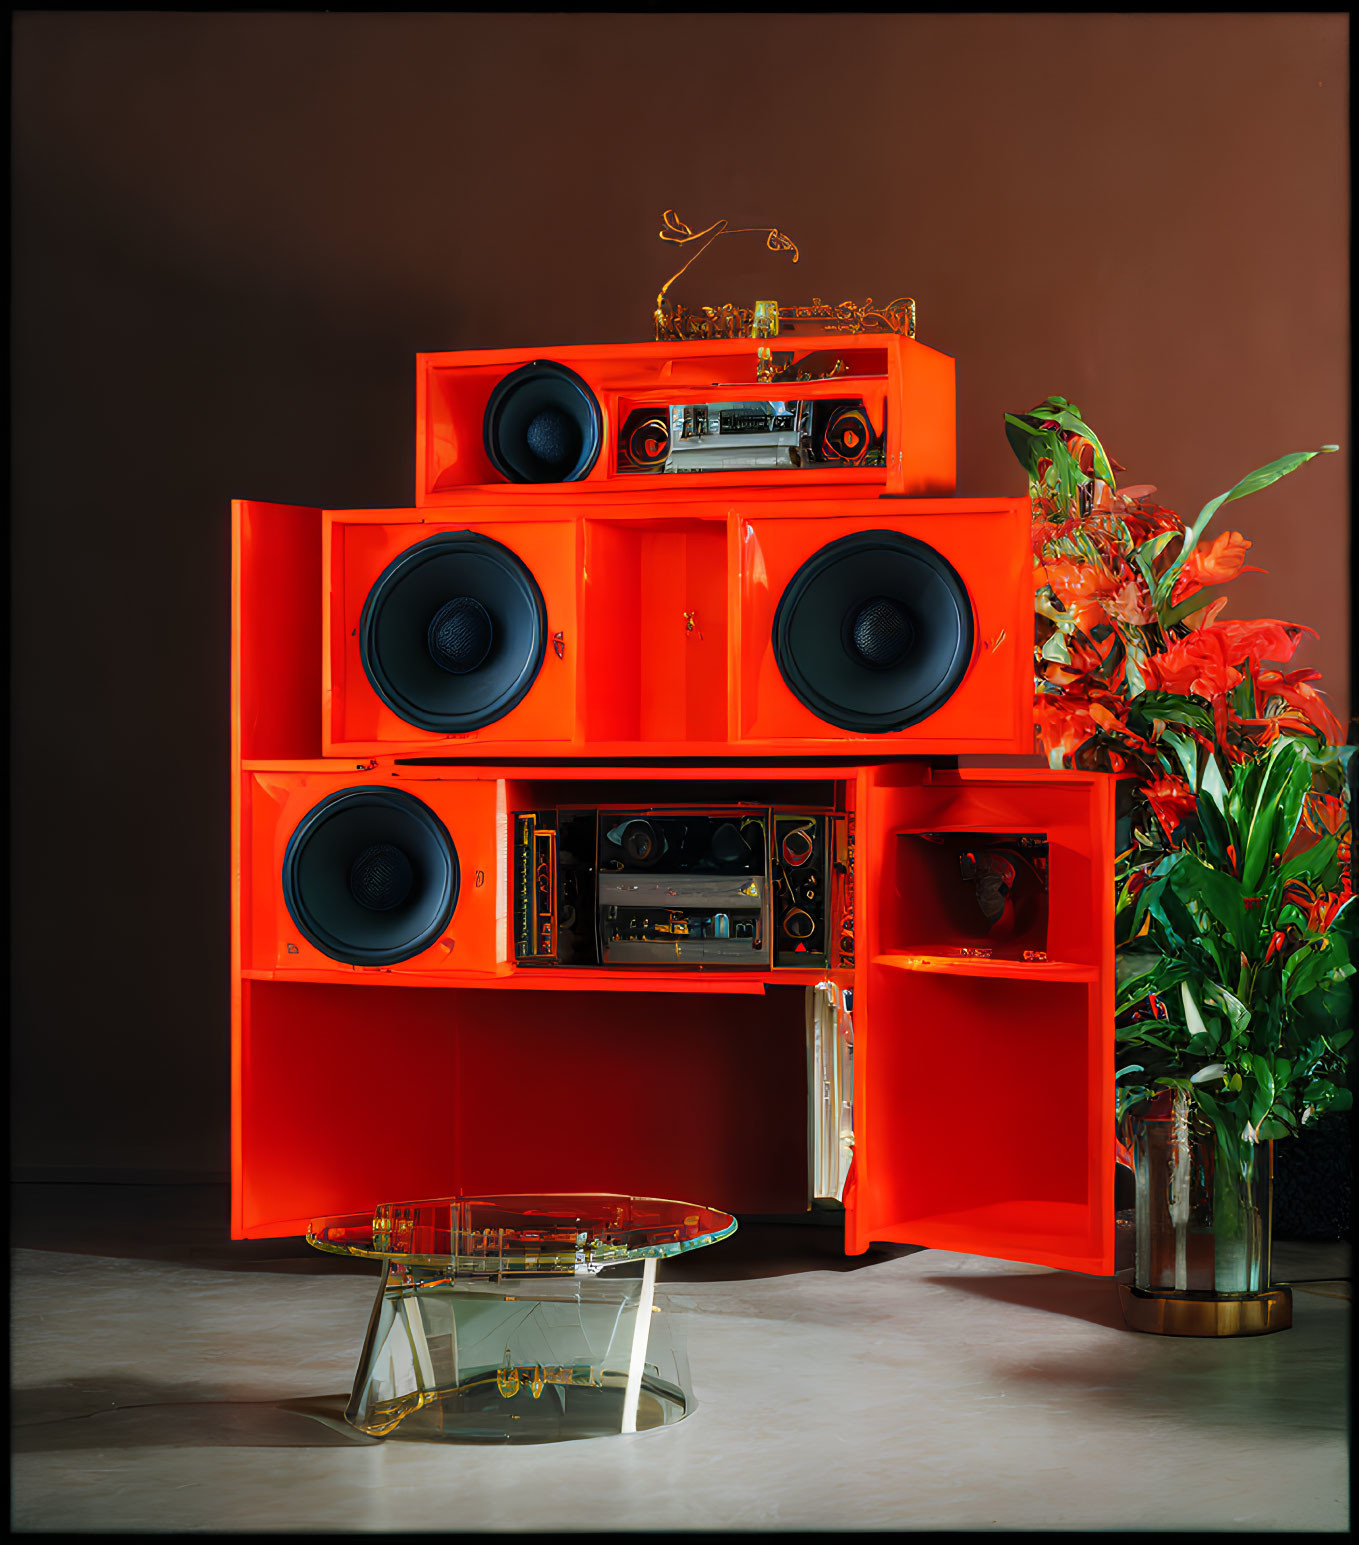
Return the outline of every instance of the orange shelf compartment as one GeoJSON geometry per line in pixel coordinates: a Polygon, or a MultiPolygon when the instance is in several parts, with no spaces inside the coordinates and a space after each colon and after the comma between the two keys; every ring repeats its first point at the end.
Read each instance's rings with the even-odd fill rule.
{"type": "Polygon", "coordinates": [[[555,998],[471,989],[445,994],[396,985],[377,996],[353,986],[245,979],[239,982],[233,1062],[233,1238],[301,1235],[311,1216],[452,1193],[616,1192],[677,1198],[740,1212],[798,1212],[807,1207],[806,1054],[802,988],[776,989],[759,996],[711,996],[700,1015],[679,994],[651,991],[562,994],[555,998]]]}
{"type": "Polygon", "coordinates": [[[726,743],[728,736],[728,526],[725,511],[716,508],[701,518],[666,519],[653,514],[632,519],[586,520],[584,548],[585,598],[583,741],[589,745],[645,746],[663,756],[672,747],[726,743]]]}
{"type": "Polygon", "coordinates": [[[856,1191],[846,1241],[851,1251],[888,1240],[1110,1275],[1113,1271],[1113,1055],[1111,1026],[1104,1026],[1102,996],[1088,983],[1047,981],[1018,992],[1012,979],[871,969],[866,989],[856,995],[856,1191]]]}

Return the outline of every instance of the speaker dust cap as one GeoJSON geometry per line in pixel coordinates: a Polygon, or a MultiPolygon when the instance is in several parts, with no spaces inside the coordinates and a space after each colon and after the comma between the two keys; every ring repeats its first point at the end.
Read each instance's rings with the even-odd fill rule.
{"type": "Polygon", "coordinates": [[[884,733],[903,729],[930,716],[954,693],[967,671],[975,639],[972,608],[964,582],[945,558],[928,544],[902,533],[882,530],[857,533],[831,542],[804,563],[784,590],[774,618],[773,645],[776,662],[788,687],[811,712],[842,729],[863,733],[884,733]]]}
{"type": "Polygon", "coordinates": [[[599,403],[580,375],[552,361],[534,361],[510,372],[497,383],[488,400],[483,423],[485,449],[494,468],[508,480],[521,483],[555,483],[579,480],[587,476],[597,460],[602,440],[602,423],[599,403]]]}
{"type": "Polygon", "coordinates": [[[426,804],[404,791],[377,786],[347,788],[321,801],[301,821],[288,842],[281,875],[285,902],[295,924],[312,945],[331,958],[352,965],[383,966],[405,961],[425,951],[439,938],[455,910],[459,889],[459,866],[455,846],[441,820],[426,804]]]}
{"type": "Polygon", "coordinates": [[[512,551],[486,536],[468,531],[435,535],[408,548],[382,572],[365,601],[359,629],[361,663],[374,691],[403,721],[437,734],[478,730],[500,719],[520,702],[532,686],[545,656],[546,612],[542,594],[530,570],[512,551]]]}

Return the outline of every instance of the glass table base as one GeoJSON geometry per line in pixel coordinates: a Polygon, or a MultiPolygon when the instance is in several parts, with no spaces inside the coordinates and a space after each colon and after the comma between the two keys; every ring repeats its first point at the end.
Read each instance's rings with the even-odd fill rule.
{"type": "Polygon", "coordinates": [[[539,1443],[644,1431],[678,1422],[695,1408],[682,1336],[674,1315],[655,1301],[656,1259],[648,1258],[638,1276],[517,1277],[500,1281],[453,1279],[434,1268],[387,1260],[346,1415],[350,1424],[368,1435],[494,1443],[539,1443]]]}

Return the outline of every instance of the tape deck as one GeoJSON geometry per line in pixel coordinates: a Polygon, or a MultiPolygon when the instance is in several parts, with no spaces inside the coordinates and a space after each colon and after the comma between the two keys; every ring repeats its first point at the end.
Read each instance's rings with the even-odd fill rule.
{"type": "Polygon", "coordinates": [[[721,807],[638,806],[580,809],[560,808],[515,813],[514,893],[515,955],[519,964],[767,969],[827,966],[830,900],[829,811],[735,804],[721,807]]]}

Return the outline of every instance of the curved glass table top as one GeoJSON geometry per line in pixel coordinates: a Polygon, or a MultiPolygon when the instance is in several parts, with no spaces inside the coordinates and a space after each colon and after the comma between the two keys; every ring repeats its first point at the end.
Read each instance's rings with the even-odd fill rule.
{"type": "Polygon", "coordinates": [[[736,1218],[716,1209],[679,1201],[605,1194],[455,1196],[379,1205],[370,1212],[315,1218],[308,1224],[307,1242],[320,1250],[438,1269],[451,1277],[587,1276],[627,1262],[670,1257],[718,1242],[736,1231],[736,1218]]]}

